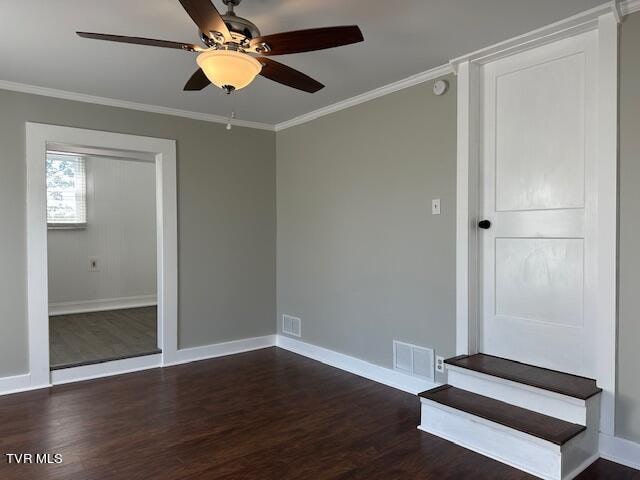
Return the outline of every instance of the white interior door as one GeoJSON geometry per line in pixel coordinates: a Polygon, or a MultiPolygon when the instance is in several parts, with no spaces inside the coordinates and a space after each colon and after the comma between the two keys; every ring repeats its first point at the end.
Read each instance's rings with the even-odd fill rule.
{"type": "Polygon", "coordinates": [[[594,283],[597,273],[595,218],[597,203],[597,32],[590,32],[485,64],[481,70],[481,121],[480,211],[483,218],[491,222],[490,229],[480,230],[481,318],[479,324],[479,348],[481,352],[580,375],[594,376],[595,298],[594,283]]]}

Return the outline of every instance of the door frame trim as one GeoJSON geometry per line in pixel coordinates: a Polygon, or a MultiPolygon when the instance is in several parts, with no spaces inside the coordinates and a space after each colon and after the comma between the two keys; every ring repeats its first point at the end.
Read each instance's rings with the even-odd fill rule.
{"type": "MultiPolygon", "coordinates": [[[[172,140],[36,123],[26,122],[25,127],[26,138],[27,208],[27,290],[29,369],[31,388],[47,387],[56,382],[50,371],[49,344],[49,326],[46,197],[45,155],[48,143],[53,143],[137,152],[146,152],[154,155],[156,170],[157,270],[158,324],[158,342],[162,350],[160,365],[175,362],[178,345],[177,313],[178,301],[176,142],[172,140]]],[[[114,362],[109,362],[114,370],[137,367],[136,358],[114,362]]]]}
{"type": "Polygon", "coordinates": [[[609,9],[606,13],[595,11],[598,15],[561,28],[555,25],[518,38],[520,42],[510,41],[452,61],[458,75],[458,85],[456,247],[456,355],[478,353],[479,301],[479,248],[478,235],[480,178],[479,173],[481,119],[480,114],[480,69],[483,64],[562,39],[593,30],[598,31],[598,156],[598,214],[597,227],[598,261],[598,349],[594,352],[598,359],[597,382],[603,390],[602,400],[601,431],[613,436],[615,427],[617,284],[617,170],[618,148],[618,49],[619,25],[613,12],[609,9]]]}

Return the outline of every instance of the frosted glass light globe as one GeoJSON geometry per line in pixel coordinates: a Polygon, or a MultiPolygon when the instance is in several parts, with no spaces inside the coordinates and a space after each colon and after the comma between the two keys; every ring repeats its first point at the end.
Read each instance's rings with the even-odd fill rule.
{"type": "Polygon", "coordinates": [[[215,85],[221,88],[229,87],[233,90],[239,90],[250,84],[261,71],[262,65],[259,61],[247,54],[231,50],[207,50],[198,55],[197,59],[197,63],[211,82],[215,85]]]}

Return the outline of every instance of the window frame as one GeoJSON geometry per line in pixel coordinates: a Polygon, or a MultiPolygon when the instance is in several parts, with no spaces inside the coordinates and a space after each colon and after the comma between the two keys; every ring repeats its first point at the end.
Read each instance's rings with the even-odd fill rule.
{"type": "MultiPolygon", "coordinates": [[[[82,165],[83,170],[84,182],[82,197],[84,205],[84,212],[85,222],[50,222],[48,211],[46,212],[47,226],[47,230],[86,230],[88,227],[88,215],[87,206],[88,202],[87,181],[87,159],[86,155],[70,152],[66,152],[55,150],[47,150],[46,156],[52,155],[73,157],[79,159],[82,165]]],[[[48,185],[46,186],[47,192],[47,198],[48,196],[48,185]]],[[[44,179],[47,180],[46,174],[44,179]]]]}

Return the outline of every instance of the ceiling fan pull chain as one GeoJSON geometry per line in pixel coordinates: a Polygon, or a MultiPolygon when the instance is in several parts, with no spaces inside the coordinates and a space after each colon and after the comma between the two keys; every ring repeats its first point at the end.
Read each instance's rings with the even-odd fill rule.
{"type": "Polygon", "coordinates": [[[231,114],[230,114],[226,128],[227,130],[231,130],[232,128],[232,121],[235,119],[236,115],[235,110],[232,110],[231,114]]]}

